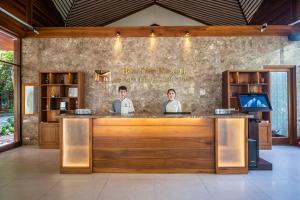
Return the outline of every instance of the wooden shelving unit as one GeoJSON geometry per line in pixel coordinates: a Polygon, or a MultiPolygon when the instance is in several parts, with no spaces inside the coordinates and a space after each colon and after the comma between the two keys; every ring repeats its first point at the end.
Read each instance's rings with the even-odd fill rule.
{"type": "Polygon", "coordinates": [[[40,124],[39,135],[39,144],[40,148],[59,148],[59,120],[57,116],[61,113],[60,112],[59,107],[61,102],[66,102],[67,108],[67,113],[73,113],[75,109],[80,108],[84,108],[84,74],[80,72],[41,72],[39,81],[40,85],[39,101],[39,120],[40,124]],[[70,89],[73,90],[77,90],[77,95],[71,97],[69,94],[70,89]]]}
{"type": "MultiPolygon", "coordinates": [[[[222,95],[223,93],[222,102],[224,108],[233,108],[239,111],[238,100],[237,96],[242,93],[267,93],[270,99],[270,75],[269,71],[261,70],[259,71],[224,71],[222,74],[222,95]]],[[[272,149],[272,143],[271,120],[271,116],[270,112],[259,112],[258,115],[261,122],[259,125],[259,145],[260,149],[272,149]]]]}

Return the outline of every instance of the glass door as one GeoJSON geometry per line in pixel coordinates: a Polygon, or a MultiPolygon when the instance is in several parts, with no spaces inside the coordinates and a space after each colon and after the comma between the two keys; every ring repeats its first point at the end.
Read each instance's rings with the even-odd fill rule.
{"type": "MultiPolygon", "coordinates": [[[[1,63],[0,66],[0,147],[14,142],[14,95],[13,70],[13,66],[9,64],[5,64],[1,63]]],[[[0,57],[7,56],[12,56],[6,52],[0,51],[0,57]]]]}
{"type": "Polygon", "coordinates": [[[19,51],[19,39],[8,33],[3,31],[0,28],[0,152],[12,148],[21,144],[20,135],[20,80],[19,51]]]}
{"type": "Polygon", "coordinates": [[[271,103],[273,110],[271,113],[272,125],[271,123],[272,130],[272,134],[273,138],[289,138],[289,96],[288,72],[283,72],[280,71],[276,72],[270,72],[271,82],[271,89],[270,87],[271,95],[271,103]]]}
{"type": "Polygon", "coordinates": [[[297,115],[296,111],[297,109],[296,102],[297,104],[296,87],[296,66],[290,65],[275,65],[273,66],[264,66],[264,70],[265,69],[270,72],[270,99],[272,106],[273,110],[271,113],[272,142],[272,144],[296,144],[297,138],[297,115]]]}

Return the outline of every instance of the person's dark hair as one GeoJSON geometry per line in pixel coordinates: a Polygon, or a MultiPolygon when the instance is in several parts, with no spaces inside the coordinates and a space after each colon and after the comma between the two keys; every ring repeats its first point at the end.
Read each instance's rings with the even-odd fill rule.
{"type": "Polygon", "coordinates": [[[119,86],[118,91],[124,90],[127,91],[127,87],[125,86],[119,86]]]}
{"type": "Polygon", "coordinates": [[[176,91],[173,89],[168,89],[167,94],[169,94],[169,92],[173,91],[175,94],[176,96],[176,91]]]}

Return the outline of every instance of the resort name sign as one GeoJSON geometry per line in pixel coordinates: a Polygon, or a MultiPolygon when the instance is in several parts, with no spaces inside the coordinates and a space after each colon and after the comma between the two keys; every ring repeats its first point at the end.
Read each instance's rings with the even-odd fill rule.
{"type": "Polygon", "coordinates": [[[122,75],[119,77],[119,81],[124,82],[142,82],[155,83],[165,81],[187,81],[192,80],[192,77],[188,76],[184,67],[122,67],[120,73],[118,74],[122,75]]]}

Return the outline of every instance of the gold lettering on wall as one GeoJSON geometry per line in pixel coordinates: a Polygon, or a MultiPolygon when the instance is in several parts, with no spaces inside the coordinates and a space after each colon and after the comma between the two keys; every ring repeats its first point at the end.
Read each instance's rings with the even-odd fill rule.
{"type": "Polygon", "coordinates": [[[168,82],[173,81],[185,81],[183,82],[193,81],[193,77],[188,75],[186,69],[183,67],[162,67],[164,66],[156,67],[151,67],[140,66],[136,67],[125,67],[121,68],[120,73],[119,79],[114,81],[119,82],[125,82],[129,83],[133,82],[148,83],[168,82]]]}

